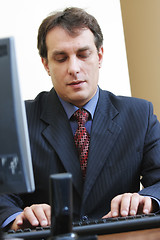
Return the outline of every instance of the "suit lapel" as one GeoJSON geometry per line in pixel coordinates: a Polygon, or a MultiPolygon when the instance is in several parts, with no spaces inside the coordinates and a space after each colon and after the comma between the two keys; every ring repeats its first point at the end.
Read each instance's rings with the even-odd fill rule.
{"type": "Polygon", "coordinates": [[[82,195],[82,178],[79,160],[77,154],[71,129],[67,116],[53,88],[49,94],[48,98],[44,107],[45,110],[43,112],[41,116],[41,120],[45,121],[48,125],[42,132],[43,136],[47,139],[58,155],[66,170],[66,171],[72,173],[73,183],[80,195],[82,195]]]}
{"type": "Polygon", "coordinates": [[[91,137],[90,147],[89,154],[87,169],[86,181],[85,181],[83,197],[83,203],[85,202],[98,176],[103,167],[106,162],[109,155],[117,139],[121,129],[119,125],[116,124],[113,120],[118,114],[118,112],[110,101],[108,97],[108,94],[104,93],[101,89],[100,94],[100,96],[97,108],[95,114],[92,126],[91,137]]]}

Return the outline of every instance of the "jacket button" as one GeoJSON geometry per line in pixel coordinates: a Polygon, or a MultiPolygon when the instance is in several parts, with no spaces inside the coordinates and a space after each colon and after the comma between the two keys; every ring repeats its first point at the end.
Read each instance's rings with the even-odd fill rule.
{"type": "Polygon", "coordinates": [[[85,221],[83,222],[88,221],[88,217],[89,216],[85,215],[83,216],[82,217],[82,221],[85,221]]]}

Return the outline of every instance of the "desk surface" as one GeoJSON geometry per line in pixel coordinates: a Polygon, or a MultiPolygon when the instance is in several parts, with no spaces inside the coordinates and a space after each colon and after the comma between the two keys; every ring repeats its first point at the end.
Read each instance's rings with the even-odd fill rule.
{"type": "Polygon", "coordinates": [[[98,236],[98,240],[160,240],[160,228],[155,228],[157,229],[142,230],[129,232],[119,233],[104,235],[98,236]]]}

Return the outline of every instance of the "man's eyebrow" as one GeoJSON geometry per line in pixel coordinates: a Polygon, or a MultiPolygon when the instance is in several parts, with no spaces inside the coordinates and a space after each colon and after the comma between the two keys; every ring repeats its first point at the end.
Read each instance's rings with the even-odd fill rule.
{"type": "Polygon", "coordinates": [[[89,46],[85,46],[85,47],[78,49],[77,53],[78,52],[82,52],[85,51],[90,50],[90,47],[89,46]]]}

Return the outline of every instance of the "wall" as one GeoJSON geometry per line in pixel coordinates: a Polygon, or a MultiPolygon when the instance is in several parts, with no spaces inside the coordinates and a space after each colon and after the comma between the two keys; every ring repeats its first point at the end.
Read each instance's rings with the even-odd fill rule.
{"type": "Polygon", "coordinates": [[[154,105],[155,112],[160,120],[160,0],[121,0],[121,5],[123,20],[125,37],[127,53],[129,72],[131,86],[131,90],[132,96],[143,98],[151,101],[154,105]]]}
{"type": "Polygon", "coordinates": [[[23,98],[25,99],[34,98],[40,91],[49,90],[52,86],[50,79],[43,68],[36,46],[38,28],[42,20],[51,12],[58,9],[62,9],[69,6],[75,6],[84,8],[96,17],[101,26],[104,36],[104,59],[102,68],[100,71],[100,81],[99,83],[102,88],[114,92],[115,94],[126,95],[130,96],[130,87],[128,70],[122,22],[120,4],[120,0],[78,0],[80,1],[72,0],[57,0],[59,1],[47,0],[7,0],[1,1],[0,14],[0,37],[13,36],[15,37],[19,74],[23,98]]]}

